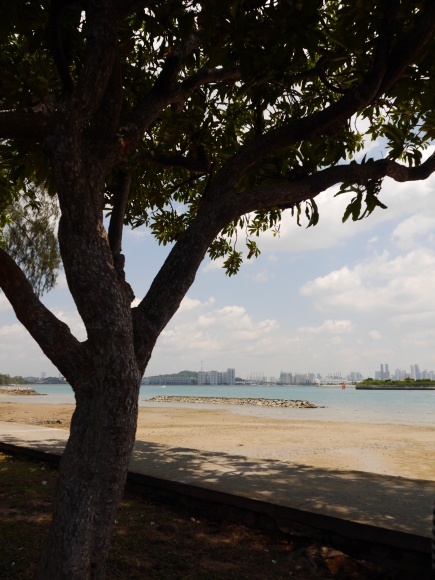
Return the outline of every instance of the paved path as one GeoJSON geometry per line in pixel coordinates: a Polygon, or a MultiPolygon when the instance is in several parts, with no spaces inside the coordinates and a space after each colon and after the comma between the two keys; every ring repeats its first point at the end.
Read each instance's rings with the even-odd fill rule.
{"type": "MultiPolygon", "coordinates": [[[[259,500],[312,513],[330,516],[350,521],[408,533],[427,538],[431,536],[431,517],[435,491],[435,482],[416,480],[359,472],[350,472],[326,470],[269,460],[260,460],[227,454],[172,447],[137,440],[130,465],[132,472],[259,500]]],[[[31,448],[61,455],[69,433],[64,430],[5,422],[0,422],[0,442],[31,448]]]]}

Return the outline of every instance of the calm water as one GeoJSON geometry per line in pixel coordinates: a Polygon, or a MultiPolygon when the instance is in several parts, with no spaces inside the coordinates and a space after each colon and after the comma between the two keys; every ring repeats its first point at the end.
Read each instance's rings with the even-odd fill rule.
{"type": "MultiPolygon", "coordinates": [[[[252,407],[204,405],[194,405],[195,408],[227,408],[237,414],[305,420],[350,421],[378,423],[394,423],[435,426],[435,391],[362,391],[349,387],[344,390],[337,388],[319,388],[308,386],[206,386],[186,385],[178,386],[172,385],[163,387],[156,385],[142,385],[140,392],[139,405],[144,406],[163,406],[157,403],[148,403],[146,400],[158,395],[246,397],[293,399],[303,399],[326,408],[320,409],[272,409],[261,407],[252,407]]],[[[35,390],[47,396],[41,397],[1,397],[0,403],[8,401],[23,401],[35,403],[74,403],[74,396],[71,388],[67,385],[34,385],[35,390]]],[[[176,404],[165,404],[166,406],[192,406],[176,404]]]]}

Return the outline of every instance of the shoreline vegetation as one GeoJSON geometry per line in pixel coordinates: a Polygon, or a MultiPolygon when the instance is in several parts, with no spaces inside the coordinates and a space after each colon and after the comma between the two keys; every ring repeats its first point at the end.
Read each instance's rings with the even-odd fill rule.
{"type": "Polygon", "coordinates": [[[266,398],[241,398],[219,397],[206,397],[184,396],[157,396],[146,400],[147,402],[180,403],[218,404],[242,405],[261,406],[283,407],[288,408],[322,408],[315,405],[306,400],[264,399],[266,398]]]}
{"type": "Polygon", "coordinates": [[[28,377],[16,376],[12,377],[8,374],[0,374],[0,386],[32,385],[39,384],[43,385],[58,384],[69,384],[66,380],[61,378],[55,377],[47,377],[43,379],[40,379],[36,377],[28,377]]]}
{"type": "Polygon", "coordinates": [[[17,385],[24,385],[29,384],[28,381],[21,376],[18,376],[12,377],[8,374],[0,374],[0,386],[17,385]]]}
{"type": "Polygon", "coordinates": [[[358,385],[388,386],[435,386],[435,380],[429,379],[420,379],[416,380],[409,378],[402,380],[395,380],[389,379],[383,380],[379,380],[368,378],[358,383],[358,385]]]}

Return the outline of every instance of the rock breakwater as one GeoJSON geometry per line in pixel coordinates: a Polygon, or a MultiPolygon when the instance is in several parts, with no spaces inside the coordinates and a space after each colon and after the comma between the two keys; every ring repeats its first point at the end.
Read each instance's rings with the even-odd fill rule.
{"type": "Polygon", "coordinates": [[[264,406],[286,408],[320,408],[306,400],[267,399],[263,398],[239,398],[217,397],[205,397],[183,396],[156,396],[146,401],[153,402],[182,403],[216,404],[237,405],[264,406]]]}
{"type": "Polygon", "coordinates": [[[10,386],[0,386],[0,395],[14,396],[15,395],[25,396],[42,395],[30,387],[10,386]]]}

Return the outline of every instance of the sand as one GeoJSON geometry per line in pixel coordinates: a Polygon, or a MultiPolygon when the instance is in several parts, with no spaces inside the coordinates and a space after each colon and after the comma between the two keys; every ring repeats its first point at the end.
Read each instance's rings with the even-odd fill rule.
{"type": "MultiPolygon", "coordinates": [[[[150,408],[140,407],[136,439],[172,446],[222,452],[260,458],[274,459],[321,468],[361,471],[435,481],[435,428],[424,426],[369,424],[365,423],[308,421],[257,417],[236,414],[224,409],[205,409],[156,407],[150,408]]],[[[65,404],[31,404],[0,401],[0,421],[9,421],[68,429],[74,406],[65,404]]]]}

